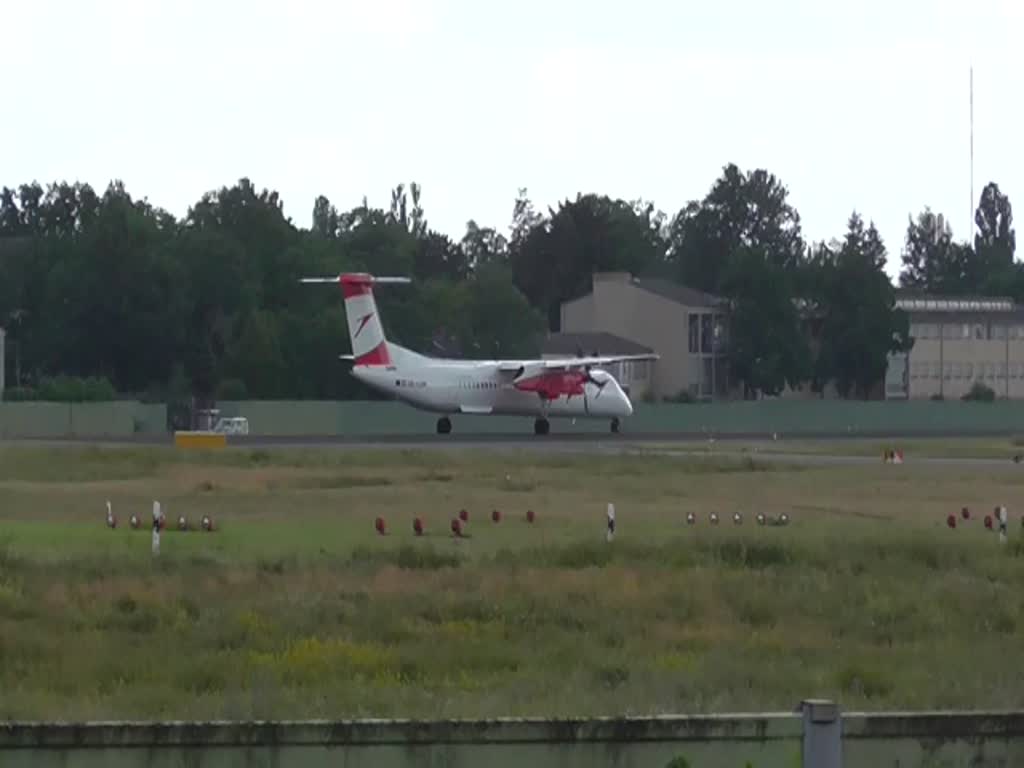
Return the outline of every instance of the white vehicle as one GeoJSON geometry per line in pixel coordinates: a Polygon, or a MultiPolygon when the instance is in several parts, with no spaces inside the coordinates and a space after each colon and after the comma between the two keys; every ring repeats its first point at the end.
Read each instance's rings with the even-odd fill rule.
{"type": "Polygon", "coordinates": [[[249,425],[246,417],[231,417],[229,418],[220,418],[214,428],[214,432],[231,435],[249,435],[249,425]]]}
{"type": "Polygon", "coordinates": [[[627,360],[657,360],[658,355],[603,356],[556,359],[502,360],[454,360],[427,357],[386,340],[373,294],[374,284],[409,283],[406,277],[376,277],[363,273],[348,273],[333,277],[301,279],[305,283],[338,283],[343,293],[352,354],[340,356],[353,362],[352,375],[370,386],[420,410],[442,414],[437,420],[437,433],[446,434],[452,431],[451,416],[458,414],[534,416],[536,435],[548,434],[550,417],[609,419],[612,432],[619,432],[620,420],[633,414],[632,404],[612,375],[596,366],[627,360]]]}

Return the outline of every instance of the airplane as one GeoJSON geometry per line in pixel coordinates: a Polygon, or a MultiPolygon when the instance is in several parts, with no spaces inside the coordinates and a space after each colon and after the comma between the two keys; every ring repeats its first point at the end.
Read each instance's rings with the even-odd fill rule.
{"type": "Polygon", "coordinates": [[[615,362],[657,360],[657,354],[514,360],[464,360],[427,357],[386,339],[372,289],[377,284],[411,283],[410,278],[374,276],[366,273],[343,273],[337,276],[300,278],[302,283],[338,283],[343,294],[352,354],[338,356],[353,363],[351,374],[367,385],[417,409],[440,414],[436,427],[438,435],[451,433],[451,417],[457,414],[534,416],[534,434],[543,435],[550,433],[549,417],[609,419],[611,432],[618,433],[622,419],[633,415],[632,403],[613,376],[599,368],[615,362]]]}

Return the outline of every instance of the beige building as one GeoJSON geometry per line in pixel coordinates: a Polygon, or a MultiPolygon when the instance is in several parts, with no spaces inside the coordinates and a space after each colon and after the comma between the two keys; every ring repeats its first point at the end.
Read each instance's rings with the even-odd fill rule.
{"type": "Polygon", "coordinates": [[[885,388],[887,398],[930,398],[957,399],[968,393],[977,381],[993,390],[998,398],[1024,398],[1024,308],[1007,299],[995,298],[919,297],[901,296],[896,304],[908,313],[914,346],[908,355],[891,356],[885,388]]]}
{"type": "MultiPolygon", "coordinates": [[[[727,301],[666,280],[633,277],[627,273],[596,273],[590,293],[561,305],[561,332],[548,337],[542,352],[544,356],[657,353],[661,359],[650,363],[625,363],[609,369],[633,398],[672,399],[684,394],[696,399],[740,397],[728,374],[727,301]]],[[[908,355],[891,355],[884,384],[880,382],[874,397],[890,399],[962,398],[979,381],[993,390],[998,398],[1024,398],[1024,308],[1007,299],[916,296],[899,294],[896,305],[908,313],[914,347],[908,355]]],[[[836,397],[834,387],[828,386],[823,396],[804,387],[783,393],[782,397],[836,397]]]]}
{"type": "Polygon", "coordinates": [[[635,399],[653,397],[657,399],[674,398],[684,393],[695,398],[709,398],[713,390],[719,398],[729,391],[726,330],[727,306],[723,299],[665,280],[633,277],[628,273],[598,273],[593,276],[592,290],[589,294],[563,304],[561,310],[561,333],[550,336],[543,349],[543,354],[631,354],[630,350],[652,350],[661,357],[655,362],[626,363],[609,370],[635,399]],[[580,334],[601,334],[584,338],[580,334]]]}

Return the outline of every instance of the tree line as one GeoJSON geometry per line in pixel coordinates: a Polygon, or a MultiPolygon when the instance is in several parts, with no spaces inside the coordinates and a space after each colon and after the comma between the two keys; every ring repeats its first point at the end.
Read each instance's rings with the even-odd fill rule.
{"type": "MultiPolygon", "coordinates": [[[[669,217],[651,202],[582,193],[542,212],[521,189],[504,229],[469,221],[458,241],[430,227],[419,184],[395,186],[387,207],[338,208],[323,195],[314,201],[310,228],[299,228],[285,215],[277,191],[257,188],[248,178],[202,195],[180,219],[112,181],[101,195],[86,183],[25,184],[0,191],[0,325],[8,331],[8,384],[24,397],[60,376],[107,381],[116,391],[148,399],[219,398],[345,399],[370,396],[338,360],[349,348],[343,305],[335,291],[300,285],[299,277],[351,270],[414,276],[413,285],[377,294],[389,336],[426,354],[497,357],[536,356],[546,332],[559,330],[560,303],[589,292],[592,272],[610,270],[671,279],[730,300],[730,376],[749,393],[769,394],[809,381],[818,390],[831,381],[845,397],[866,396],[884,375],[888,353],[910,347],[907,317],[895,307],[896,288],[885,274],[887,249],[873,223],[854,210],[843,234],[827,242],[808,242],[782,180],[764,169],[745,171],[730,163],[705,195],[669,217]]],[[[929,293],[1024,296],[1024,269],[1016,262],[1011,203],[995,183],[987,184],[978,201],[973,242],[954,241],[950,227],[928,208],[908,220],[899,286],[929,293]]]]}

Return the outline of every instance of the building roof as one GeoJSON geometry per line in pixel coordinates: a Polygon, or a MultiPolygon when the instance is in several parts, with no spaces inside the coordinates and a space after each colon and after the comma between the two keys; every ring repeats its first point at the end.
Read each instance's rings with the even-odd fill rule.
{"type": "Polygon", "coordinates": [[[618,355],[651,354],[653,349],[607,332],[565,332],[551,334],[542,344],[542,355],[563,355],[568,356],[597,354],[618,355]]]}
{"type": "Polygon", "coordinates": [[[650,277],[636,277],[627,272],[611,272],[597,272],[593,274],[593,282],[611,282],[630,285],[634,287],[654,294],[673,302],[689,307],[716,307],[727,305],[728,300],[683,285],[670,280],[650,277]]]}
{"type": "Polygon", "coordinates": [[[897,307],[906,311],[925,312],[1011,312],[1018,308],[1011,299],[1002,297],[962,296],[942,296],[923,294],[917,294],[897,292],[897,307]]]}
{"type": "Polygon", "coordinates": [[[689,307],[715,307],[725,304],[726,300],[720,297],[697,290],[669,280],[654,278],[632,277],[632,284],[644,290],[689,307]]]}

